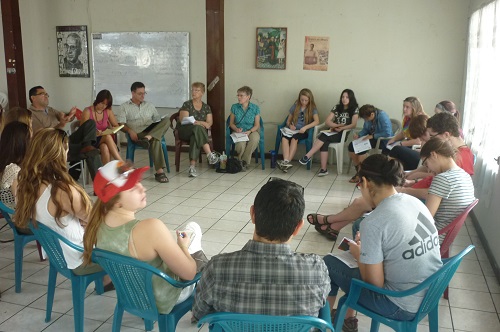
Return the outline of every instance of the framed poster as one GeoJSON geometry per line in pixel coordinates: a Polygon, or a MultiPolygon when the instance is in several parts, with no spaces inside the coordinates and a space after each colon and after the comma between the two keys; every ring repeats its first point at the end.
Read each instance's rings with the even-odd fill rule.
{"type": "Polygon", "coordinates": [[[60,77],[90,77],[88,48],[87,37],[87,26],[56,26],[57,45],[59,74],[60,77]]]}
{"type": "Polygon", "coordinates": [[[303,69],[308,70],[327,71],[328,67],[329,55],[329,37],[306,36],[304,46],[304,56],[303,69]]]}
{"type": "Polygon", "coordinates": [[[279,69],[283,70],[286,69],[286,56],[287,34],[287,28],[259,27],[256,32],[256,69],[279,69]]]}

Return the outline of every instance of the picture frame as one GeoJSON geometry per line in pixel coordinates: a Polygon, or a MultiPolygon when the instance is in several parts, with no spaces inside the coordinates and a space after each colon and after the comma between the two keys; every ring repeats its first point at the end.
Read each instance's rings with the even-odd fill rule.
{"type": "Polygon", "coordinates": [[[286,70],[287,37],[287,28],[283,27],[257,27],[256,32],[256,69],[269,69],[286,70]]]}
{"type": "Polygon", "coordinates": [[[56,30],[59,76],[62,77],[81,77],[86,78],[90,77],[88,43],[87,26],[83,25],[77,26],[56,26],[56,30]]]}

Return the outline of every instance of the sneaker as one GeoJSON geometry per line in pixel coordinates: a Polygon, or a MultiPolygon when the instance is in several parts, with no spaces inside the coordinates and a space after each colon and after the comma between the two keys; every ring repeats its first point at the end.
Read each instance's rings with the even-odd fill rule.
{"type": "Polygon", "coordinates": [[[182,232],[184,232],[188,234],[190,238],[190,242],[188,248],[188,252],[191,254],[195,253],[201,250],[202,250],[201,241],[202,236],[202,232],[200,226],[195,222],[189,222],[186,226],[182,232]]]}
{"type": "Polygon", "coordinates": [[[197,172],[195,167],[194,166],[190,166],[189,169],[189,177],[197,177],[197,172]]]}
{"type": "Polygon", "coordinates": [[[282,168],[285,170],[289,169],[290,168],[294,166],[288,161],[284,161],[282,164],[282,168]]]}
{"type": "Polygon", "coordinates": [[[317,176],[320,177],[322,177],[328,175],[328,173],[327,169],[320,169],[320,170],[317,176]]]}
{"type": "Polygon", "coordinates": [[[219,158],[215,152],[211,152],[211,153],[207,155],[207,159],[210,165],[212,165],[216,164],[219,160],[219,158]]]}
{"type": "Polygon", "coordinates": [[[299,164],[306,165],[307,165],[311,159],[312,158],[308,158],[307,156],[302,157],[299,161],[301,163],[299,164]]]}
{"type": "Polygon", "coordinates": [[[244,172],[248,171],[247,170],[247,162],[243,160],[241,162],[241,167],[242,167],[241,171],[244,172]]]}

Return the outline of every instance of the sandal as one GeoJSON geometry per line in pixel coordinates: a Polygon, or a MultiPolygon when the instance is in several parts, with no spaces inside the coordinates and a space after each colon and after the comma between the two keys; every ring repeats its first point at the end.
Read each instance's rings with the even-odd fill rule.
{"type": "Polygon", "coordinates": [[[351,183],[358,183],[359,181],[358,170],[359,172],[359,164],[358,166],[354,166],[356,171],[355,175],[348,181],[351,183]]]}
{"type": "Polygon", "coordinates": [[[331,228],[331,225],[333,224],[327,224],[321,225],[323,224],[317,224],[319,225],[315,225],[315,229],[321,234],[333,241],[336,241],[338,237],[340,231],[331,228]],[[325,225],[328,225],[327,229],[322,229],[321,227],[325,225]]]}
{"type": "MultiPolygon", "coordinates": [[[[354,317],[345,318],[343,323],[342,330],[344,332],[357,332],[358,330],[358,320],[355,315],[354,317]]],[[[333,325],[337,309],[332,309],[331,312],[331,321],[333,325]]]]}
{"type": "Polygon", "coordinates": [[[164,183],[168,183],[169,181],[168,177],[164,174],[166,173],[156,173],[155,175],[155,179],[157,182],[164,183]]]}
{"type": "Polygon", "coordinates": [[[329,216],[330,215],[325,215],[313,213],[312,214],[308,214],[306,218],[307,218],[307,220],[310,224],[315,226],[317,225],[321,226],[327,224],[329,224],[327,220],[327,219],[329,216]],[[318,216],[322,216],[324,219],[323,218],[323,223],[320,223],[318,220],[318,216]],[[313,220],[310,220],[310,216],[311,218],[313,220]]]}

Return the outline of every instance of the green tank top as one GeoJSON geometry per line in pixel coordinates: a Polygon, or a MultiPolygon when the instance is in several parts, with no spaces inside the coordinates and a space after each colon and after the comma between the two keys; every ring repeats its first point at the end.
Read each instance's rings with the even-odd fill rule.
{"type": "MultiPolygon", "coordinates": [[[[133,220],[125,224],[117,227],[109,227],[103,222],[101,224],[97,234],[97,243],[96,247],[102,249],[114,252],[126,256],[132,257],[128,248],[130,235],[133,229],[139,222],[139,220],[133,220]]],[[[168,314],[172,309],[176,303],[182,290],[183,289],[174,287],[166,281],[155,275],[153,277],[153,289],[156,300],[158,311],[163,314],[168,314]]],[[[176,280],[180,280],[180,278],[171,271],[159,256],[154,259],[145,262],[169,275],[171,277],[176,280]]]]}

